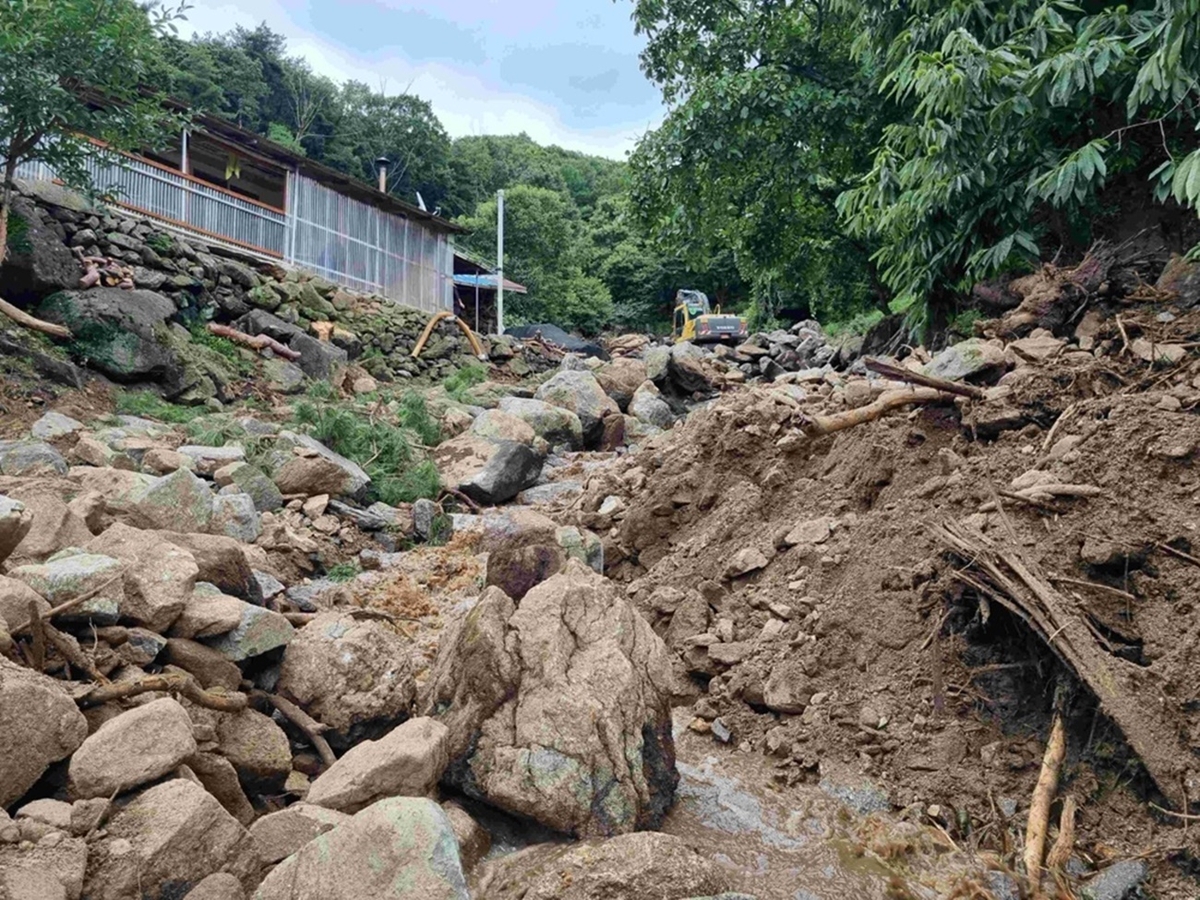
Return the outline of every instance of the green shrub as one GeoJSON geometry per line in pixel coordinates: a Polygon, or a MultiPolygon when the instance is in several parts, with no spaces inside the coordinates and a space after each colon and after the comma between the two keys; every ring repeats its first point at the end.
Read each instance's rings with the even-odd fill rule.
{"type": "Polygon", "coordinates": [[[29,225],[25,218],[14,213],[9,213],[7,220],[7,246],[9,251],[14,254],[28,254],[32,252],[32,244],[29,238],[29,225]]]}
{"type": "Polygon", "coordinates": [[[470,388],[482,383],[487,380],[487,368],[481,364],[471,363],[458,369],[443,381],[443,386],[449,396],[461,403],[469,403],[470,399],[466,393],[470,388]]]}
{"type": "Polygon", "coordinates": [[[346,582],[352,580],[361,572],[361,568],[355,563],[340,563],[328,569],[326,576],[329,580],[337,582],[346,582]]]}
{"type": "Polygon", "coordinates": [[[441,427],[437,419],[430,413],[424,396],[414,391],[409,391],[402,396],[399,402],[398,418],[402,426],[413,431],[426,447],[435,447],[441,440],[441,427]]]}
{"type": "Polygon", "coordinates": [[[826,333],[832,337],[847,334],[865,335],[869,330],[885,318],[885,313],[881,310],[876,309],[870,311],[857,314],[847,320],[831,323],[825,326],[826,333]]]}
{"type": "Polygon", "coordinates": [[[207,411],[200,407],[187,407],[170,403],[148,391],[131,391],[118,394],[115,405],[118,413],[153,419],[169,424],[186,424],[206,415],[207,411]]]}
{"type": "Polygon", "coordinates": [[[145,239],[145,244],[160,255],[168,253],[171,249],[174,243],[173,239],[168,235],[162,232],[153,234],[145,239]]]}

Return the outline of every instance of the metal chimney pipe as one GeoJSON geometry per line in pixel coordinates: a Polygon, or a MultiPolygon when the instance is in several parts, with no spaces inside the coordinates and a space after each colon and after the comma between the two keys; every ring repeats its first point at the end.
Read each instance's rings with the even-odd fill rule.
{"type": "Polygon", "coordinates": [[[387,193],[387,186],[388,168],[390,164],[390,160],[385,157],[380,157],[375,160],[378,174],[378,188],[381,193],[387,193]]]}

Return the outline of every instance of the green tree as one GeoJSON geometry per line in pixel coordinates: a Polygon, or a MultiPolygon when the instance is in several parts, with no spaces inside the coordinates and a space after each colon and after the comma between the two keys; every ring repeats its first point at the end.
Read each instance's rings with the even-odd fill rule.
{"type": "Polygon", "coordinates": [[[855,3],[863,28],[857,51],[877,74],[880,90],[906,115],[887,129],[863,181],[840,198],[840,209],[853,232],[879,243],[875,258],[899,308],[924,318],[928,303],[995,273],[1035,263],[1045,251],[1070,240],[1072,230],[1089,241],[1105,190],[1142,185],[1140,206],[1170,200],[1196,208],[1200,203],[1200,157],[1194,132],[1200,123],[1200,1],[1166,0],[1129,5],[1032,0],[1015,3],[987,0],[966,6],[914,0],[903,15],[890,3],[855,3]]]}
{"type": "Polygon", "coordinates": [[[741,276],[751,285],[762,320],[783,306],[804,307],[825,317],[842,318],[881,301],[869,258],[871,245],[847,234],[839,220],[835,200],[867,166],[887,113],[885,104],[871,94],[869,72],[850,56],[857,21],[849,12],[832,9],[831,0],[803,0],[794,3],[734,2],[715,4],[698,0],[634,0],[634,22],[648,42],[642,57],[644,72],[661,87],[670,110],[663,124],[640,142],[633,156],[633,203],[644,226],[659,243],[700,271],[719,253],[732,253],[741,276]]]}
{"type": "MultiPolygon", "coordinates": [[[[27,162],[46,162],[67,185],[86,190],[106,187],[94,185],[88,169],[88,159],[100,153],[158,145],[183,125],[182,118],[164,111],[164,95],[148,88],[148,73],[153,69],[162,47],[161,38],[171,30],[178,13],[156,7],[144,9],[131,0],[10,0],[0,4],[0,159],[4,160],[3,180],[0,184],[0,264],[6,255],[8,219],[17,166],[27,162]],[[101,151],[89,138],[101,140],[109,150],[101,151]]],[[[17,311],[6,303],[0,309],[10,315],[17,311]]]]}

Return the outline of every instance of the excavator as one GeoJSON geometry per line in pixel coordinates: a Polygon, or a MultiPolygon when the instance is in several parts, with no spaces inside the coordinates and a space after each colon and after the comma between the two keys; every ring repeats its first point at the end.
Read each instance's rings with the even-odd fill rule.
{"type": "Polygon", "coordinates": [[[673,322],[672,337],[675,344],[687,341],[699,343],[728,341],[740,343],[748,336],[748,323],[746,318],[738,315],[722,315],[719,306],[713,311],[706,294],[697,290],[679,290],[676,295],[673,322]]]}

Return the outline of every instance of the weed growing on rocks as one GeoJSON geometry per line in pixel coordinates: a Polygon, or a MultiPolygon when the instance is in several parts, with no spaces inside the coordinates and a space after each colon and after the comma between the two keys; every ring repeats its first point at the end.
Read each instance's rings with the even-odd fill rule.
{"type": "Polygon", "coordinates": [[[487,368],[477,364],[469,364],[458,369],[444,380],[443,385],[448,395],[460,403],[469,403],[469,398],[466,394],[467,390],[487,380],[487,368]]]}
{"type": "Polygon", "coordinates": [[[115,405],[118,413],[154,419],[168,424],[185,424],[207,414],[203,408],[182,406],[168,402],[149,391],[130,391],[118,394],[115,405]]]}

